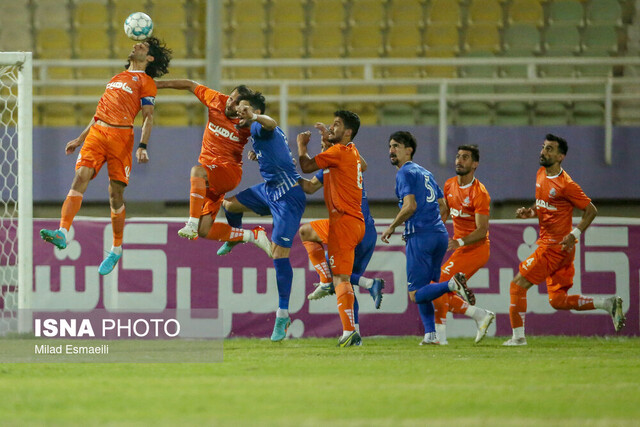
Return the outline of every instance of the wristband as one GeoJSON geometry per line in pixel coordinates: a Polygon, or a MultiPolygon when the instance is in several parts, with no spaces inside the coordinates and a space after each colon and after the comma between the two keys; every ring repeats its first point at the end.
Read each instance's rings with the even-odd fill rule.
{"type": "Polygon", "coordinates": [[[459,238],[455,241],[457,241],[460,247],[463,247],[465,243],[462,238],[459,238]]]}
{"type": "Polygon", "coordinates": [[[254,113],[253,114],[253,115],[251,119],[252,121],[256,121],[258,118],[258,114],[254,113]]]}
{"type": "Polygon", "coordinates": [[[580,237],[581,233],[580,229],[576,227],[569,233],[573,235],[576,240],[580,237]]]}
{"type": "Polygon", "coordinates": [[[147,144],[145,143],[139,143],[138,148],[141,148],[146,150],[147,148],[147,144]]]}

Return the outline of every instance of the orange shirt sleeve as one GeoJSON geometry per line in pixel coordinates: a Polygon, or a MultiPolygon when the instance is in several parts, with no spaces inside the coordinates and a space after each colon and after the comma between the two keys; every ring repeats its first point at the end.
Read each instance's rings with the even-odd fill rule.
{"type": "Polygon", "coordinates": [[[571,204],[579,209],[583,210],[591,203],[591,199],[588,197],[586,195],[578,184],[572,180],[571,180],[566,183],[564,190],[564,194],[566,198],[571,204]]]}
{"type": "Polygon", "coordinates": [[[194,91],[194,93],[203,104],[209,107],[213,106],[217,106],[226,104],[228,96],[221,93],[215,90],[209,88],[203,85],[198,85],[194,91]]]}
{"type": "Polygon", "coordinates": [[[157,88],[155,82],[152,78],[148,77],[143,80],[142,84],[140,98],[146,97],[156,97],[157,95],[157,88]]]}
{"type": "Polygon", "coordinates": [[[475,214],[486,215],[490,215],[490,196],[484,186],[479,186],[478,190],[476,193],[474,203],[475,210],[475,214]]]}
{"type": "Polygon", "coordinates": [[[332,166],[337,166],[340,162],[343,156],[343,154],[338,144],[337,144],[330,147],[330,148],[314,157],[315,160],[320,169],[325,169],[332,166]]]}

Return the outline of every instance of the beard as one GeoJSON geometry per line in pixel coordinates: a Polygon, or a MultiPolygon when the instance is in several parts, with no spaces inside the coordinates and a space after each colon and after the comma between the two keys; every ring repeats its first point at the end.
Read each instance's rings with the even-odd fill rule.
{"type": "Polygon", "coordinates": [[[554,162],[549,159],[542,157],[540,157],[539,164],[544,167],[548,167],[553,165],[556,162],[554,162]]]}
{"type": "Polygon", "coordinates": [[[456,175],[461,176],[467,175],[470,171],[470,169],[466,169],[462,168],[460,169],[456,168],[456,175]]]}
{"type": "Polygon", "coordinates": [[[392,165],[397,166],[399,163],[398,158],[394,156],[392,156],[391,158],[390,156],[390,161],[392,165]]]}

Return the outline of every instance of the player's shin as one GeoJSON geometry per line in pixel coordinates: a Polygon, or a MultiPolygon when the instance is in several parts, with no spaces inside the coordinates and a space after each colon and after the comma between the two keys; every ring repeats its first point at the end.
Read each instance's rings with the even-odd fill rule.
{"type": "Polygon", "coordinates": [[[113,247],[118,248],[122,246],[123,238],[123,233],[125,221],[126,212],[125,211],[125,205],[123,204],[119,209],[115,210],[111,209],[111,216],[113,235],[113,247]]]}
{"type": "Polygon", "coordinates": [[[332,282],[332,277],[331,272],[327,263],[324,250],[321,244],[316,242],[307,241],[303,241],[303,244],[308,253],[309,259],[314,267],[320,278],[320,282],[326,284],[332,282]]]}
{"type": "Polygon", "coordinates": [[[278,304],[279,312],[283,317],[288,317],[288,313],[289,303],[292,285],[293,273],[292,267],[289,258],[281,258],[277,259],[273,259],[273,263],[275,268],[276,278],[279,300],[278,304]]]}
{"type": "Polygon", "coordinates": [[[343,281],[336,285],[335,288],[337,299],[337,304],[340,317],[343,328],[343,333],[353,331],[355,330],[354,309],[354,302],[355,298],[352,286],[349,282],[343,281]]]}
{"type": "Polygon", "coordinates": [[[415,294],[415,302],[419,304],[432,301],[450,291],[448,282],[443,282],[439,283],[432,283],[424,286],[418,290],[415,294]]]}
{"type": "Polygon", "coordinates": [[[527,290],[518,285],[514,282],[511,282],[510,287],[510,301],[509,314],[511,325],[515,334],[516,329],[524,331],[524,320],[527,307],[527,290]]]}
{"type": "Polygon", "coordinates": [[[190,191],[190,208],[189,206],[190,218],[198,219],[201,215],[202,209],[204,205],[206,193],[206,179],[199,177],[191,177],[190,180],[191,184],[190,191]]]}
{"type": "Polygon", "coordinates": [[[68,194],[63,204],[61,210],[60,228],[68,231],[70,228],[74,218],[80,210],[82,203],[83,198],[82,194],[76,195],[72,195],[68,194]]]}

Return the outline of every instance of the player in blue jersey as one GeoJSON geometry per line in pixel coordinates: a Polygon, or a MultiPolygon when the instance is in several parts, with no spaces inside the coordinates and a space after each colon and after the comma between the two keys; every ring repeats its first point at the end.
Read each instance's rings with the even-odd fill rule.
{"type": "MultiPolygon", "coordinates": [[[[377,238],[377,234],[374,221],[370,213],[366,192],[363,187],[361,208],[365,221],[365,236],[355,249],[353,269],[350,279],[351,284],[367,288],[373,299],[375,308],[379,310],[382,300],[382,290],[384,286],[384,280],[380,278],[371,279],[363,276],[367,266],[373,254],[377,238]]],[[[326,261],[323,244],[327,244],[328,238],[328,220],[317,220],[301,226],[299,233],[304,246],[307,250],[310,258],[320,277],[321,282],[316,284],[316,288],[307,298],[311,300],[319,299],[335,293],[330,270],[326,261]]],[[[319,170],[311,180],[301,179],[302,189],[308,194],[312,194],[322,187],[324,183],[324,170],[319,170]]],[[[332,144],[328,140],[327,128],[321,123],[317,123],[316,128],[320,131],[323,138],[321,142],[323,152],[332,144]]],[[[354,302],[354,321],[358,334],[358,306],[356,298],[354,302]]],[[[361,163],[367,164],[362,158],[361,163]]]]}
{"type": "Polygon", "coordinates": [[[475,305],[475,296],[466,284],[466,279],[463,273],[456,273],[448,282],[432,283],[439,281],[441,264],[448,246],[448,235],[441,217],[441,209],[445,208],[444,195],[431,173],[412,161],[417,145],[415,138],[410,132],[399,131],[392,134],[389,139],[389,153],[391,164],[397,167],[396,184],[396,195],[399,200],[400,211],[388,228],[381,236],[382,241],[389,244],[389,238],[400,224],[405,223],[403,238],[406,243],[408,290],[411,301],[418,304],[419,311],[425,330],[425,336],[420,345],[431,344],[438,344],[436,333],[433,300],[450,291],[455,291],[471,305],[475,305]]]}
{"type": "MultiPolygon", "coordinates": [[[[251,187],[224,201],[223,206],[228,223],[233,227],[241,228],[243,212],[252,211],[260,215],[273,215],[272,244],[271,248],[279,296],[278,308],[271,341],[280,341],[285,338],[287,330],[291,322],[288,310],[293,276],[293,272],[289,257],[291,247],[306,205],[306,196],[297,181],[301,178],[297,171],[285,134],[277,125],[275,120],[264,114],[266,106],[264,97],[260,92],[238,97],[238,113],[244,123],[251,122],[252,150],[249,154],[249,158],[257,161],[264,182],[251,187]]],[[[230,252],[235,242],[226,242],[218,251],[218,255],[224,255],[230,252]]]]}

